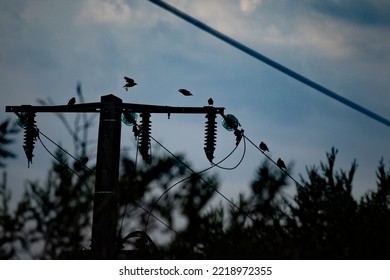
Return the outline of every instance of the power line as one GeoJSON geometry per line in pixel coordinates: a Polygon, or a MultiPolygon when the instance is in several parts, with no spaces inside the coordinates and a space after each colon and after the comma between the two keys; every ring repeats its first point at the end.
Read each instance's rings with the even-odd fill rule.
{"type": "MultiPolygon", "coordinates": [[[[74,174],[82,181],[89,191],[92,191],[92,187],[91,189],[90,187],[80,175],[67,164],[62,161],[51,152],[46,146],[38,134],[38,137],[37,137],[44,149],[57,161],[62,165],[72,172],[74,174]]],[[[42,135],[53,143],[58,146],[55,142],[42,133],[38,130],[40,135],[42,135]]],[[[90,170],[92,169],[87,168],[90,170]]]]}
{"type": "MultiPolygon", "coordinates": [[[[234,166],[232,167],[228,167],[220,166],[221,161],[217,163],[212,162],[213,165],[219,168],[224,170],[228,170],[230,171],[236,169],[242,162],[246,154],[246,146],[245,137],[244,140],[244,148],[242,156],[238,163],[234,166]]],[[[238,146],[237,144],[235,148],[233,151],[233,153],[238,146]]]]}
{"type": "MultiPolygon", "coordinates": [[[[93,109],[100,108],[104,108],[100,114],[99,133],[98,154],[97,161],[96,182],[94,202],[91,251],[98,256],[112,258],[115,254],[114,249],[115,245],[113,241],[116,237],[117,205],[113,186],[118,185],[120,152],[120,115],[125,107],[131,107],[132,104],[125,104],[121,107],[122,100],[112,95],[101,97],[101,102],[96,105],[86,104],[82,107],[88,106],[93,109]],[[112,118],[115,113],[115,119],[112,118]],[[107,135],[111,137],[102,137],[107,135]]],[[[217,164],[212,163],[211,167],[207,168],[203,171],[199,172],[195,172],[189,165],[184,162],[158,141],[150,135],[150,122],[143,122],[142,126],[148,126],[148,130],[143,128],[143,137],[146,137],[148,144],[151,138],[173,157],[214,191],[222,197],[241,213],[254,222],[255,220],[222,193],[214,186],[199,174],[216,166],[231,156],[236,149],[242,138],[244,138],[244,152],[242,157],[236,167],[241,163],[245,155],[246,147],[245,140],[249,140],[253,144],[255,144],[246,137],[244,137],[243,130],[239,130],[235,126],[236,146],[232,152],[217,164]]],[[[81,178],[79,174],[72,169],[64,162],[53,154],[44,144],[39,135],[42,135],[75,160],[77,159],[36,128],[34,119],[35,113],[30,118],[30,123],[35,126],[26,128],[31,130],[27,136],[34,139],[28,148],[32,151],[35,138],[38,138],[41,143],[50,155],[81,178]]],[[[223,113],[224,108],[206,107],[178,107],[172,111],[183,113],[187,112],[192,113],[221,114],[227,122],[227,126],[237,123],[233,120],[229,120],[223,113]]],[[[6,107],[6,111],[20,112],[37,112],[41,110],[47,112],[57,108],[36,108],[36,106],[24,105],[19,107],[6,107]]],[[[157,108],[162,112],[166,112],[170,113],[172,107],[167,107],[155,106],[151,108],[147,105],[136,104],[136,107],[147,109],[150,111],[157,108]]],[[[67,106],[60,106],[64,112],[81,110],[76,105],[72,105],[72,109],[67,106]]],[[[208,129],[216,129],[215,118],[211,118],[214,120],[206,123],[208,129]]],[[[214,147],[215,145],[215,139],[207,139],[214,147]]],[[[152,211],[148,211],[149,217],[153,216],[152,211]]],[[[161,221],[166,227],[170,227],[161,221]]],[[[157,203],[162,196],[154,203],[157,203]]],[[[215,136],[215,131],[211,134],[215,136]]],[[[84,182],[87,187],[89,186],[84,182]]],[[[141,209],[145,210],[142,206],[141,209]]]]}
{"type": "MultiPolygon", "coordinates": [[[[191,175],[186,177],[173,184],[173,185],[168,188],[156,199],[151,208],[148,212],[149,214],[146,221],[144,231],[147,232],[147,228],[149,219],[153,212],[154,208],[158,203],[160,199],[176,186],[181,183],[191,178],[193,174],[191,175]]],[[[230,153],[217,163],[213,163],[213,165],[200,171],[195,174],[198,175],[198,176],[203,173],[215,167],[219,167],[219,163],[220,164],[226,160],[234,153],[238,146],[237,144],[236,146],[230,153]]],[[[239,163],[233,168],[235,168],[241,163],[243,158],[242,158],[239,163]]],[[[181,159],[177,159],[176,157],[174,158],[178,160],[182,163],[181,159]]],[[[169,152],[172,156],[174,154],[170,152],[169,152]]],[[[163,148],[166,149],[167,151],[167,148],[163,148]]],[[[201,180],[205,181],[204,179],[201,180]]],[[[190,171],[192,171],[191,168],[190,171]]]]}
{"type": "MultiPolygon", "coordinates": [[[[94,194],[91,248],[92,255],[99,259],[115,259],[116,251],[115,241],[117,238],[118,207],[117,188],[119,177],[120,153],[121,114],[128,111],[145,113],[146,116],[152,113],[206,114],[210,115],[223,113],[224,108],[211,106],[195,107],[177,107],[127,103],[123,103],[121,99],[111,94],[101,97],[101,102],[70,105],[46,106],[34,106],[30,105],[12,106],[6,106],[6,112],[13,112],[22,119],[27,119],[29,125],[26,125],[25,132],[24,148],[28,161],[31,162],[35,142],[39,135],[35,125],[35,113],[40,112],[74,112],[78,113],[87,112],[95,112],[100,114],[99,129],[99,133],[96,163],[96,176],[94,194]],[[26,118],[20,113],[27,114],[26,118]]],[[[142,118],[142,130],[140,136],[145,137],[143,146],[138,146],[144,159],[150,156],[146,150],[149,146],[150,122],[142,118]]],[[[67,164],[50,152],[45,145],[45,148],[51,155],[68,168],[67,164]]],[[[224,197],[219,191],[205,180],[205,183],[215,190],[219,194],[224,197]]],[[[40,140],[43,146],[45,144],[40,140]]]]}
{"type": "Polygon", "coordinates": [[[153,140],[165,150],[173,157],[180,162],[184,166],[194,174],[194,175],[198,175],[200,179],[211,188],[228,202],[229,202],[231,206],[235,208],[239,211],[241,212],[247,217],[254,222],[254,219],[243,211],[240,207],[236,205],[233,201],[229,199],[215,187],[199,175],[197,174],[199,173],[195,171],[189,166],[176,156],[169,150],[152,136],[150,136],[152,140],[153,140]]]}
{"type": "Polygon", "coordinates": [[[91,169],[78,159],[63,148],[54,141],[47,136],[39,130],[39,134],[41,134],[43,136],[58,148],[64,152],[69,156],[72,158],[82,166],[86,169],[92,173],[93,173],[93,170],[91,169]]]}
{"type": "Polygon", "coordinates": [[[151,2],[168,11],[186,21],[230,45],[237,49],[266,64],[300,82],[349,107],[381,123],[390,127],[390,120],[387,119],[348,99],[325,87],[311,80],[292,70],[269,58],[239,42],[187,14],[168,4],[163,1],[157,0],[148,0],[151,2]]]}
{"type": "MultiPolygon", "coordinates": [[[[141,208],[143,210],[147,213],[154,218],[163,225],[169,229],[173,232],[177,234],[178,234],[178,232],[166,223],[149,211],[141,205],[137,203],[135,203],[137,207],[141,208]]],[[[146,226],[145,228],[145,233],[146,231],[146,226]]]]}
{"type": "MultiPolygon", "coordinates": [[[[246,144],[244,141],[244,151],[242,156],[238,163],[234,167],[230,168],[222,167],[218,165],[223,162],[229,158],[236,150],[238,146],[238,143],[235,147],[230,153],[217,163],[212,162],[212,166],[209,167],[199,172],[196,172],[190,168],[182,161],[177,157],[167,148],[154,138],[151,136],[149,137],[152,139],[165,150],[173,157],[182,164],[194,174],[199,175],[215,167],[218,167],[222,169],[228,170],[232,170],[238,167],[241,163],[245,155],[246,148],[246,144]]],[[[172,189],[179,184],[191,178],[193,176],[191,175],[182,179],[175,183],[163,192],[155,201],[152,205],[151,209],[147,210],[138,204],[137,205],[146,212],[148,213],[144,231],[147,232],[147,228],[150,217],[151,216],[157,219],[161,223],[170,229],[174,231],[171,227],[164,223],[154,215],[152,213],[155,207],[158,203],[161,198],[165,195],[172,189]]],[[[119,232],[121,231],[124,217],[126,211],[127,205],[126,203],[125,211],[122,216],[120,228],[119,232]]],[[[138,146],[139,138],[137,137],[136,161],[137,163],[138,151],[139,151],[138,146]]],[[[141,129],[141,125],[138,125],[134,120],[133,125],[139,129],[141,129]]],[[[214,190],[218,192],[215,188],[202,178],[200,179],[211,186],[214,190]]],[[[226,197],[222,196],[226,199],[231,203],[226,197]]],[[[242,211],[241,209],[238,210],[242,211]]]]}
{"type": "MultiPolygon", "coordinates": [[[[72,172],[74,174],[81,179],[82,179],[80,175],[67,164],[62,161],[51,152],[43,142],[41,138],[39,136],[38,139],[45,150],[57,161],[62,165],[72,172]]],[[[59,145],[53,140],[39,130],[38,131],[39,133],[58,148],[64,152],[76,161],[83,165],[85,168],[92,172],[94,172],[84,164],[82,163],[75,157],[59,145]]],[[[149,211],[137,203],[135,203],[137,207],[141,208],[143,210],[147,213],[148,213],[148,220],[150,216],[151,216],[166,227],[177,234],[178,232],[174,230],[174,229],[157,217],[150,211],[149,211]]],[[[125,207],[124,211],[121,218],[120,228],[121,229],[117,232],[120,233],[123,226],[123,223],[128,204],[126,204],[125,207]]],[[[138,149],[137,147],[136,153],[135,168],[136,168],[138,160],[138,149]]],[[[91,191],[91,188],[83,181],[87,188],[91,191]]]]}
{"type": "Polygon", "coordinates": [[[294,181],[297,186],[298,187],[303,188],[301,184],[295,179],[284,169],[279,166],[278,165],[274,160],[263,151],[252,141],[244,134],[243,133],[243,137],[247,140],[258,150],[269,160],[276,166],[287,176],[294,181]]]}

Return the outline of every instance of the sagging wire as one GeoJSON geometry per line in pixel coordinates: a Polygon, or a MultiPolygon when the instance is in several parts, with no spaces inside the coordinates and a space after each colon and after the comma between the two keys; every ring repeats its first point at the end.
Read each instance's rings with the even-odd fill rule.
{"type": "MultiPolygon", "coordinates": [[[[230,171],[236,169],[242,162],[246,154],[246,144],[245,139],[244,137],[243,146],[244,144],[243,150],[244,148],[242,156],[238,163],[235,166],[231,167],[226,167],[220,166],[220,163],[223,161],[216,163],[212,162],[213,165],[221,169],[230,171]]],[[[239,146],[237,144],[235,148],[233,151],[239,146]]]]}
{"type": "MultiPolygon", "coordinates": [[[[154,137],[150,136],[153,141],[154,141],[160,146],[173,157],[178,161],[185,167],[193,173],[193,175],[198,175],[200,179],[207,185],[211,188],[218,194],[223,198],[234,208],[241,212],[243,212],[244,215],[254,222],[254,219],[246,213],[231,200],[228,198],[221,192],[202,177],[197,174],[199,174],[200,173],[193,170],[193,169],[176,156],[169,150],[157,140],[154,137]]],[[[210,169],[214,166],[210,166],[212,167],[207,168],[208,171],[210,169]]]]}
{"type": "MultiPolygon", "coordinates": [[[[147,234],[146,231],[135,231],[130,233],[123,238],[121,237],[121,233],[123,226],[124,219],[126,214],[129,203],[126,203],[121,219],[120,228],[118,232],[118,236],[117,237],[119,246],[119,250],[129,238],[135,237],[139,237],[142,239],[146,239],[152,246],[156,251],[156,246],[152,240],[147,234]]],[[[133,125],[133,130],[134,136],[137,140],[136,146],[135,165],[135,170],[137,169],[138,161],[138,155],[140,147],[140,130],[141,126],[137,124],[135,118],[126,111],[123,115],[126,121],[127,121],[133,125]]],[[[134,202],[135,205],[144,211],[149,214],[148,220],[150,216],[154,217],[157,221],[173,232],[177,234],[179,233],[166,223],[150,212],[137,202],[134,202]]],[[[151,160],[151,153],[148,158],[151,160]]]]}
{"type": "MultiPolygon", "coordinates": [[[[149,211],[147,210],[148,215],[147,218],[145,225],[145,232],[147,232],[147,229],[150,217],[151,216],[155,217],[152,213],[154,209],[155,205],[156,207],[158,203],[162,197],[163,197],[171,190],[176,186],[181,183],[191,178],[193,176],[191,175],[188,176],[182,179],[175,183],[164,191],[154,202],[150,210],[149,211]]],[[[215,166],[211,166],[199,172],[198,171],[198,175],[207,171],[213,168],[215,166]]]]}
{"type": "MultiPolygon", "coordinates": [[[[149,215],[148,216],[145,225],[145,232],[147,232],[147,228],[150,216],[156,217],[152,215],[154,208],[158,203],[160,199],[164,196],[172,189],[179,184],[191,178],[193,174],[191,175],[186,177],[180,180],[168,188],[156,199],[151,208],[149,211],[147,211],[149,215]]],[[[217,163],[215,165],[213,162],[213,165],[198,172],[197,171],[197,175],[199,175],[215,167],[218,167],[219,163],[220,164],[229,158],[236,150],[238,146],[237,144],[234,149],[226,156],[217,163]]],[[[173,155],[171,152],[170,154],[173,156],[173,155]]],[[[177,160],[179,160],[178,159],[174,156],[177,160]]],[[[167,148],[162,147],[165,149],[167,148]]],[[[240,163],[242,161],[241,159],[240,163]]],[[[239,165],[238,163],[237,167],[239,165]]],[[[182,163],[180,160],[179,161],[182,163]]]]}
{"type": "MultiPolygon", "coordinates": [[[[231,206],[235,208],[241,212],[244,212],[234,202],[229,199],[222,193],[199,175],[211,169],[212,168],[217,167],[228,170],[232,170],[236,168],[240,165],[242,161],[245,156],[246,147],[245,138],[244,141],[244,151],[242,156],[238,164],[232,168],[225,168],[218,165],[223,162],[231,156],[235,152],[242,137],[243,131],[244,130],[240,130],[240,135],[236,135],[237,139],[235,148],[224,158],[217,163],[210,162],[213,165],[199,172],[196,172],[175,155],[168,149],[153,137],[150,134],[149,137],[185,167],[193,173],[193,174],[182,179],[177,182],[163,192],[156,200],[152,206],[150,210],[148,210],[136,203],[138,207],[145,211],[148,215],[145,225],[145,233],[147,230],[148,224],[151,216],[169,229],[177,233],[174,229],[152,214],[154,208],[158,203],[161,198],[165,195],[173,188],[184,181],[190,179],[192,175],[196,175],[200,177],[200,179],[210,187],[217,193],[227,201],[229,202],[231,206]]],[[[133,126],[133,131],[136,138],[138,139],[139,134],[139,130],[142,125],[138,125],[135,119],[129,115],[124,115],[125,120],[133,126]]],[[[248,218],[254,221],[254,219],[248,215],[249,214],[244,213],[248,218]]],[[[138,148],[136,154],[138,157],[138,148]]],[[[138,143],[136,147],[139,147],[138,143]]],[[[122,229],[122,223],[121,226],[122,229]]]]}

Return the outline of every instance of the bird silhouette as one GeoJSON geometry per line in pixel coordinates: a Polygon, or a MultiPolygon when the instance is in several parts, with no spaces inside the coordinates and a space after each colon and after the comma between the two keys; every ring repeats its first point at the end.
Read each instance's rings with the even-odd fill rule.
{"type": "Polygon", "coordinates": [[[184,95],[185,96],[192,96],[193,95],[189,90],[185,89],[179,89],[178,91],[184,95]]]}
{"type": "Polygon", "coordinates": [[[284,162],[281,158],[278,158],[277,162],[277,166],[282,169],[286,169],[286,166],[284,162]]]}
{"type": "Polygon", "coordinates": [[[86,169],[86,164],[87,164],[89,159],[88,158],[87,156],[82,156],[80,159],[74,162],[74,166],[75,170],[80,171],[84,169],[85,167],[86,169]]]}
{"type": "Polygon", "coordinates": [[[87,156],[83,156],[80,160],[80,164],[85,165],[88,163],[89,159],[87,156]]]}
{"type": "Polygon", "coordinates": [[[134,82],[134,80],[125,76],[124,78],[126,82],[127,83],[123,86],[126,90],[127,92],[128,90],[128,88],[132,87],[138,84],[134,82]]]}
{"type": "Polygon", "coordinates": [[[214,102],[212,98],[209,98],[208,100],[208,104],[209,106],[213,106],[214,102]]]}
{"type": "Polygon", "coordinates": [[[266,151],[270,152],[269,151],[269,148],[267,146],[264,142],[261,142],[259,146],[260,149],[265,152],[266,151]]]}
{"type": "Polygon", "coordinates": [[[73,105],[77,102],[76,101],[75,97],[72,97],[68,102],[67,106],[68,105],[73,105]]]}

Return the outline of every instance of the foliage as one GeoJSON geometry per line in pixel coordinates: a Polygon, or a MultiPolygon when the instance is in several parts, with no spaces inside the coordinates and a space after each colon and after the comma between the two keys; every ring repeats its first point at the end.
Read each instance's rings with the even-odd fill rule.
{"type": "MultiPolygon", "coordinates": [[[[23,238],[18,235],[22,226],[19,216],[20,206],[14,213],[10,208],[11,193],[7,186],[7,175],[6,171],[2,171],[2,181],[0,184],[0,259],[8,259],[12,258],[16,255],[17,251],[14,247],[19,240],[23,246],[24,244],[23,238]]],[[[0,167],[6,167],[4,159],[15,158],[15,154],[6,148],[6,147],[15,141],[8,136],[18,133],[19,129],[14,124],[12,127],[9,118],[0,124],[0,167]]]]}
{"type": "Polygon", "coordinates": [[[55,259],[60,257],[63,253],[71,251],[77,251],[87,243],[91,221],[92,198],[91,177],[92,172],[88,169],[79,170],[77,176],[64,166],[68,166],[68,160],[63,152],[57,151],[55,155],[60,162],[55,161],[52,168],[49,172],[46,183],[42,184],[35,182],[29,182],[24,195],[29,204],[25,209],[25,227],[29,234],[26,239],[30,247],[35,249],[30,253],[34,258],[43,259],[55,259]]]}
{"type": "Polygon", "coordinates": [[[7,145],[9,145],[15,141],[8,136],[11,135],[15,134],[19,132],[19,130],[15,124],[11,126],[10,119],[8,119],[0,123],[0,167],[5,167],[5,163],[3,161],[4,159],[11,158],[15,158],[15,154],[6,148],[7,145]]]}
{"type": "Polygon", "coordinates": [[[356,162],[353,162],[350,169],[347,173],[341,170],[339,172],[335,171],[335,161],[338,150],[332,149],[330,153],[327,153],[327,163],[321,163],[320,168],[314,166],[307,170],[308,176],[308,180],[303,182],[303,186],[297,189],[297,195],[295,199],[296,206],[291,208],[295,224],[294,243],[298,245],[299,249],[298,253],[300,258],[333,259],[337,258],[348,259],[352,258],[355,254],[354,250],[356,241],[356,235],[358,216],[358,205],[352,195],[352,180],[357,167],[356,162]]]}
{"type": "MultiPolygon", "coordinates": [[[[335,170],[337,150],[333,148],[326,155],[326,160],[317,166],[307,167],[306,176],[301,175],[301,183],[296,185],[296,194],[291,198],[285,195],[287,184],[287,175],[267,160],[260,164],[247,191],[225,203],[212,203],[221,185],[216,174],[193,173],[191,166],[183,156],[154,156],[150,164],[144,164],[126,157],[122,158],[118,190],[118,244],[123,252],[133,253],[120,255],[125,258],[199,259],[389,259],[390,254],[387,249],[390,245],[390,170],[381,159],[377,171],[377,188],[367,193],[359,200],[353,197],[353,178],[358,166],[354,160],[348,170],[335,170]],[[152,236],[157,247],[147,244],[139,236],[152,236]],[[133,232],[138,239],[130,240],[133,232]]],[[[44,182],[27,182],[24,194],[14,208],[10,207],[11,193],[7,187],[5,171],[0,186],[0,259],[34,259],[85,258],[85,252],[89,251],[91,235],[94,175],[95,169],[88,160],[86,149],[87,135],[82,131],[72,131],[77,158],[71,159],[60,147],[54,154],[55,158],[44,182]],[[79,137],[80,132],[85,136],[79,137]]],[[[16,132],[6,120],[0,127],[0,163],[4,165],[3,159],[12,157],[13,153],[4,147],[13,142],[8,136],[16,132]]],[[[84,125],[89,126],[91,121],[83,117],[84,125]]]]}
{"type": "Polygon", "coordinates": [[[373,192],[370,192],[362,198],[359,207],[360,218],[359,239],[360,245],[357,253],[359,258],[374,259],[390,259],[390,253],[387,249],[390,245],[390,170],[387,170],[382,158],[377,171],[377,190],[373,192]]]}

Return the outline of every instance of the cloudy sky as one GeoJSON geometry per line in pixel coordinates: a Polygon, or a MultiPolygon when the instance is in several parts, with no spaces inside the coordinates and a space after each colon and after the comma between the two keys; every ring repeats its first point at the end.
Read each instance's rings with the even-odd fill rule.
{"type": "MultiPolygon", "coordinates": [[[[359,165],[355,178],[355,195],[359,196],[375,187],[378,162],[383,157],[387,164],[390,160],[390,127],[369,118],[275,70],[217,39],[146,0],[97,0],[65,1],[41,0],[37,1],[16,0],[0,2],[0,49],[1,121],[14,116],[3,111],[6,105],[38,104],[36,100],[50,98],[57,104],[65,104],[75,93],[76,83],[80,81],[86,102],[98,102],[101,96],[112,93],[126,102],[178,106],[205,106],[209,97],[214,98],[215,106],[226,107],[226,113],[234,114],[239,120],[247,136],[256,143],[263,141],[268,144],[273,159],[280,157],[293,166],[290,174],[298,180],[301,173],[305,178],[305,168],[325,160],[325,155],[333,146],[339,150],[337,168],[348,169],[355,158],[359,165]],[[122,88],[124,75],[133,77],[138,85],[127,92],[122,88]],[[182,87],[190,89],[195,96],[185,98],[176,91],[182,87]]],[[[273,1],[269,0],[166,0],[172,5],[264,55],[390,120],[390,35],[390,2],[386,0],[273,1]]],[[[189,161],[199,170],[210,166],[203,150],[205,117],[198,115],[172,115],[169,121],[166,116],[152,115],[152,135],[173,152],[187,154],[189,161]]],[[[28,170],[22,146],[23,135],[19,134],[13,147],[19,158],[8,162],[8,185],[17,193],[23,190],[23,180],[34,180],[44,176],[53,159],[37,142],[33,163],[28,170]]],[[[217,171],[223,183],[221,191],[229,197],[245,190],[255,174],[256,167],[266,158],[248,144],[244,161],[235,171],[217,171]]],[[[59,120],[52,114],[38,114],[37,120],[39,129],[72,153],[73,147],[72,141],[59,120]]],[[[234,148],[234,135],[219,125],[215,156],[217,162],[234,148]]],[[[128,127],[122,126],[122,148],[134,157],[134,140],[128,127]]],[[[222,164],[227,167],[236,165],[243,151],[242,145],[233,157],[222,164]]],[[[96,140],[96,125],[91,132],[91,140],[96,140]]],[[[89,152],[93,154],[97,143],[92,141],[89,152]]],[[[56,148],[47,143],[50,150],[56,148]]],[[[74,115],[68,114],[71,122],[74,115]]]]}

